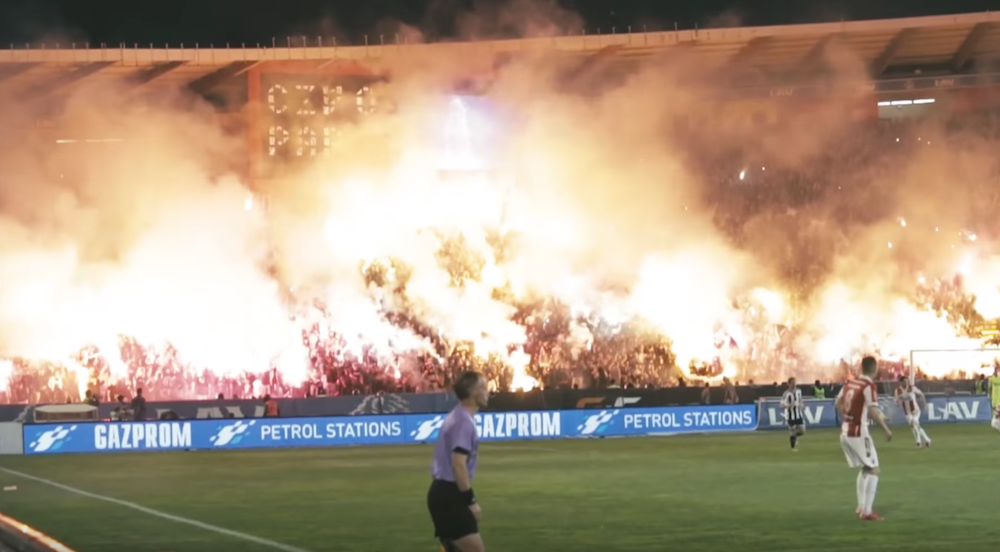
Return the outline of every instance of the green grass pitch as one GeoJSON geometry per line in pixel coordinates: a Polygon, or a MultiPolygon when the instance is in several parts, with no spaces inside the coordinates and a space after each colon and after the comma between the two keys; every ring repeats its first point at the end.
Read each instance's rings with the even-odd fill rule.
{"type": "MultiPolygon", "coordinates": [[[[896,440],[887,444],[875,430],[883,472],[876,507],[886,521],[868,524],[855,519],[855,471],[847,468],[834,430],[810,431],[795,454],[789,450],[786,432],[623,439],[570,440],[483,444],[475,486],[485,516],[481,528],[488,550],[518,552],[737,551],[741,552],[848,551],[1000,551],[1000,437],[986,424],[928,427],[935,449],[916,450],[907,427],[896,428],[896,440]]],[[[0,466],[90,492],[312,552],[437,552],[425,504],[431,446],[246,451],[85,455],[0,458],[0,466]]],[[[272,552],[277,549],[70,492],[0,471],[0,484],[18,489],[0,494],[0,511],[47,533],[80,552],[127,550],[134,552],[272,552]]]]}

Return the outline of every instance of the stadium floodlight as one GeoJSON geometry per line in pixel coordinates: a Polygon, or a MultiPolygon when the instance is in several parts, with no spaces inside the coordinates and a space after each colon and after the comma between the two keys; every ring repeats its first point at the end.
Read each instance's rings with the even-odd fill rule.
{"type": "Polygon", "coordinates": [[[925,349],[911,350],[909,354],[909,377],[911,384],[915,381],[915,375],[918,362],[922,363],[924,373],[939,373],[948,374],[958,371],[972,372],[981,371],[985,368],[992,367],[1000,358],[1000,347],[985,347],[977,349],[925,349]]]}

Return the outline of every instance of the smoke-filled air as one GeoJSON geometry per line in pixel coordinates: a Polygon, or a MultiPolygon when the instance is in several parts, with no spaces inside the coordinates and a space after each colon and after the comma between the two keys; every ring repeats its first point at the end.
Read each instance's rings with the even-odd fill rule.
{"type": "MultiPolygon", "coordinates": [[[[837,377],[863,353],[908,366],[912,351],[952,349],[968,353],[913,353],[918,368],[930,378],[992,370],[993,354],[981,352],[983,324],[1000,316],[1000,261],[995,211],[996,143],[966,129],[947,128],[941,117],[891,125],[851,119],[859,99],[849,92],[787,112],[769,125],[738,124],[741,101],[718,97],[730,70],[678,54],[645,57],[629,75],[615,74],[615,62],[544,52],[510,58],[480,98],[452,93],[465,65],[478,70],[490,63],[441,48],[414,48],[374,64],[390,74],[326,156],[318,156],[264,182],[246,176],[247,136],[225,131],[209,107],[177,93],[136,94],[97,78],[68,97],[59,133],[34,127],[36,105],[6,97],[0,120],[0,161],[0,397],[15,402],[75,399],[94,385],[168,399],[263,395],[300,396],[321,386],[330,394],[443,388],[457,371],[474,367],[486,373],[497,390],[591,384],[599,378],[645,386],[732,379],[742,382],[837,377]]],[[[835,51],[830,62],[845,84],[862,80],[862,65],[835,51]]]]}

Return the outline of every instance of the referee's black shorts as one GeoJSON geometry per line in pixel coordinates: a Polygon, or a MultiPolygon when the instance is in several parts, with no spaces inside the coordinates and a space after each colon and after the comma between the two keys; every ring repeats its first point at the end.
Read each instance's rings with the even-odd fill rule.
{"type": "Polygon", "coordinates": [[[454,482],[450,482],[439,480],[433,480],[427,496],[427,504],[435,529],[435,536],[439,539],[445,541],[454,541],[467,536],[479,533],[478,524],[465,499],[454,482]]]}

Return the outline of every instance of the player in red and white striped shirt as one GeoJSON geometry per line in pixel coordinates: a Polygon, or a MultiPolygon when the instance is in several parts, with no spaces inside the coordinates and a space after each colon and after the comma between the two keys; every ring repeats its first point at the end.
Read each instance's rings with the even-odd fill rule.
{"type": "Polygon", "coordinates": [[[916,441],[917,448],[925,447],[930,448],[932,444],[931,440],[922,428],[920,424],[921,407],[926,405],[926,400],[922,391],[914,385],[910,384],[909,378],[905,376],[901,376],[898,381],[898,385],[895,391],[895,399],[896,403],[902,410],[910,427],[916,441]]]}
{"type": "Polygon", "coordinates": [[[872,357],[864,357],[862,361],[862,374],[860,378],[847,382],[841,390],[836,400],[836,407],[841,414],[843,421],[840,442],[849,466],[853,468],[860,468],[856,485],[858,505],[857,513],[862,520],[876,521],[882,519],[873,509],[880,472],[877,452],[868,429],[869,419],[875,420],[881,427],[887,439],[891,441],[892,435],[877,405],[877,390],[874,380],[878,372],[877,361],[872,357]]]}

